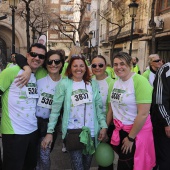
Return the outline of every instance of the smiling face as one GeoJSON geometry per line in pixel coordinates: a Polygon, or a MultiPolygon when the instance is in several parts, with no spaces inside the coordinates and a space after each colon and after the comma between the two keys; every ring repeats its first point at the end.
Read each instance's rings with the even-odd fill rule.
{"type": "Polygon", "coordinates": [[[131,72],[131,68],[126,62],[124,59],[115,58],[113,62],[113,65],[114,71],[118,77],[124,81],[128,80],[129,76],[130,78],[131,72]]]}
{"type": "Polygon", "coordinates": [[[72,79],[75,81],[82,81],[84,75],[86,71],[85,62],[84,64],[83,60],[79,59],[75,59],[72,64],[71,67],[72,79]]]}
{"type": "Polygon", "coordinates": [[[50,63],[49,65],[47,61],[46,67],[48,71],[49,74],[59,74],[59,72],[62,66],[62,62],[58,62],[60,63],[58,64],[59,63],[55,64],[56,63],[52,60],[60,61],[60,56],[58,54],[54,54],[50,56],[48,60],[48,61],[52,61],[52,62],[51,66],[50,63]]]}
{"type": "Polygon", "coordinates": [[[96,77],[98,79],[102,79],[106,76],[105,72],[106,68],[106,64],[104,60],[101,58],[96,57],[96,59],[95,57],[92,61],[91,68],[93,73],[96,77]]]}
{"type": "MultiPolygon", "coordinates": [[[[44,62],[44,59],[40,59],[38,56],[38,55],[36,57],[32,57],[29,52],[28,54],[27,52],[27,62],[30,67],[34,73],[44,62]]],[[[36,47],[32,47],[31,52],[37,53],[37,54],[45,55],[45,50],[41,48],[36,47]]]]}

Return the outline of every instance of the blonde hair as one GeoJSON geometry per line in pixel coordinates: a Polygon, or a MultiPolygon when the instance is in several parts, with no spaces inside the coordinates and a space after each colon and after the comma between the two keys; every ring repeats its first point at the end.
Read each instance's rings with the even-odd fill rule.
{"type": "Polygon", "coordinates": [[[77,46],[73,46],[71,49],[67,59],[66,58],[66,62],[69,62],[73,54],[74,55],[80,55],[82,50],[81,47],[77,46]]]}
{"type": "Polygon", "coordinates": [[[151,54],[150,56],[149,54],[148,60],[149,66],[150,64],[153,60],[154,57],[159,57],[159,55],[157,54],[151,54]]]}

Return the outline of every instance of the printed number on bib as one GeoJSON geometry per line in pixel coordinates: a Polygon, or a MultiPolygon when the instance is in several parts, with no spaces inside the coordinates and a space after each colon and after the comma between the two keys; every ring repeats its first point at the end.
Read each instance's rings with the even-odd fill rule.
{"type": "Polygon", "coordinates": [[[41,95],[38,101],[37,105],[43,107],[44,108],[51,109],[53,100],[53,95],[49,94],[44,95],[44,93],[42,94],[41,95]]]}
{"type": "Polygon", "coordinates": [[[120,101],[122,93],[112,92],[111,97],[111,101],[118,102],[120,101]]]}
{"type": "Polygon", "coordinates": [[[35,87],[26,87],[27,89],[26,90],[26,94],[28,98],[38,98],[39,97],[37,92],[37,88],[35,87]]]}
{"type": "Polygon", "coordinates": [[[91,103],[92,101],[92,97],[90,93],[86,92],[87,93],[81,93],[75,94],[71,96],[72,102],[74,106],[80,105],[86,103],[91,103]]]}

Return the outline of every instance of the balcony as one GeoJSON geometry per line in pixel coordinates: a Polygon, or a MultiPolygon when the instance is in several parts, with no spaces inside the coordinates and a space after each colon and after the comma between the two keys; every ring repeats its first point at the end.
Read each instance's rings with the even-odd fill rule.
{"type": "Polygon", "coordinates": [[[73,38],[73,34],[71,33],[60,33],[60,38],[66,40],[67,39],[73,38]],[[69,38],[69,37],[70,37],[71,38],[69,38]]]}
{"type": "Polygon", "coordinates": [[[112,6],[112,2],[110,1],[106,3],[103,7],[102,11],[103,15],[106,15],[111,13],[112,6]]]}
{"type": "MultiPolygon", "coordinates": [[[[131,22],[128,22],[125,27],[123,27],[121,31],[117,37],[116,36],[118,31],[118,27],[113,29],[114,30],[109,31],[109,41],[114,41],[116,39],[127,38],[125,37],[129,38],[131,33],[131,22]]],[[[134,37],[139,37],[143,35],[144,33],[144,28],[142,28],[140,21],[136,21],[133,28],[133,33],[134,37]]]]}

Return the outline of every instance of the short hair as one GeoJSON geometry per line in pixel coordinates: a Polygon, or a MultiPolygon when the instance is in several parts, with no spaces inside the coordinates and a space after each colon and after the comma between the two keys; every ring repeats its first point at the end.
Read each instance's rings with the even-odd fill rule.
{"type": "Polygon", "coordinates": [[[153,60],[154,57],[159,57],[159,55],[157,54],[151,54],[150,56],[149,54],[148,61],[149,65],[153,60]]]}
{"type": "Polygon", "coordinates": [[[125,60],[126,64],[130,67],[132,66],[132,58],[128,53],[120,51],[121,52],[119,52],[113,57],[113,61],[116,57],[117,58],[125,60]]]}
{"type": "Polygon", "coordinates": [[[42,45],[44,44],[39,43],[35,43],[33,44],[32,44],[28,50],[28,53],[30,53],[33,47],[35,47],[43,49],[45,52],[45,56],[47,52],[46,46],[42,45]]]}
{"type": "Polygon", "coordinates": [[[98,58],[100,58],[104,60],[106,66],[107,64],[105,57],[101,55],[96,55],[98,56],[94,56],[93,58],[91,62],[93,61],[93,59],[98,58]]]}
{"type": "Polygon", "coordinates": [[[84,62],[86,69],[84,76],[83,74],[83,79],[85,83],[92,81],[91,80],[90,72],[88,67],[85,61],[85,58],[81,56],[77,55],[77,56],[72,57],[69,62],[68,66],[66,70],[65,75],[68,76],[69,79],[71,79],[73,75],[72,76],[71,67],[72,65],[74,60],[82,60],[84,62]]]}
{"type": "Polygon", "coordinates": [[[43,66],[47,69],[46,65],[48,60],[49,60],[50,56],[54,54],[57,54],[60,58],[62,65],[62,66],[59,71],[59,73],[61,73],[64,65],[64,57],[62,53],[58,50],[51,50],[47,52],[45,61],[43,65],[43,66]]]}

